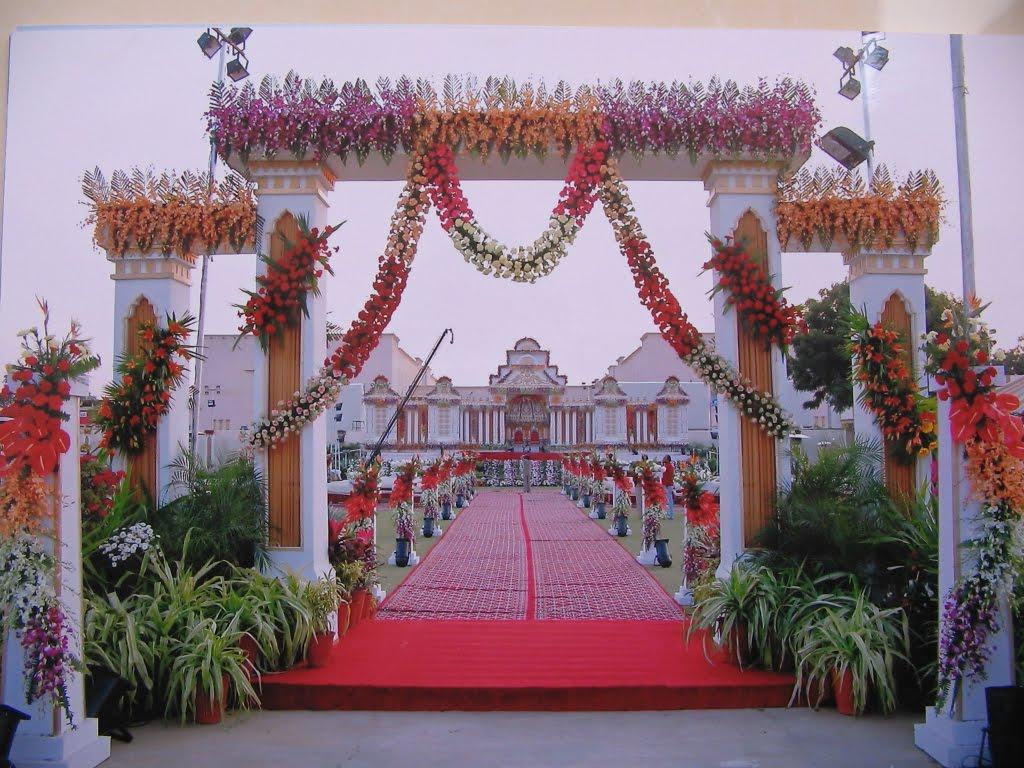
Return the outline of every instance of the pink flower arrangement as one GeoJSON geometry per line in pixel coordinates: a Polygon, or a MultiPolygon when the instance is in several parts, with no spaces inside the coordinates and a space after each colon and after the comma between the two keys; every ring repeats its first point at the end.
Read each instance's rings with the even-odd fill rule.
{"type": "Polygon", "coordinates": [[[26,684],[27,701],[32,702],[44,697],[50,697],[64,712],[70,724],[72,720],[66,676],[78,663],[70,653],[68,630],[63,610],[55,603],[34,612],[27,620],[21,632],[21,645],[25,653],[26,684]]]}

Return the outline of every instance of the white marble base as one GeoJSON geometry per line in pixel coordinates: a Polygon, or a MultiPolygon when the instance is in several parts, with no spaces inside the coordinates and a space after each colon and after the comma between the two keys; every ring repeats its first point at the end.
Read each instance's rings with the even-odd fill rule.
{"type": "Polygon", "coordinates": [[[592,519],[599,519],[598,514],[596,510],[592,510],[589,514],[589,518],[592,519]]]}
{"type": "Polygon", "coordinates": [[[650,548],[641,550],[640,554],[637,555],[636,559],[639,564],[646,566],[652,566],[657,565],[657,555],[656,548],[652,547],[650,548]]]}
{"type": "Polygon", "coordinates": [[[930,756],[945,768],[957,768],[965,763],[966,759],[976,760],[982,738],[982,730],[988,723],[984,720],[956,720],[935,711],[934,707],[926,707],[926,722],[914,726],[915,745],[930,756]]]}
{"type": "Polygon", "coordinates": [[[77,729],[68,731],[58,736],[42,736],[18,730],[11,752],[11,761],[20,768],[93,768],[108,759],[110,755],[110,737],[98,735],[97,719],[84,719],[77,721],[77,729]]]}
{"type": "MultiPolygon", "coordinates": [[[[614,536],[618,536],[614,522],[608,529],[608,534],[614,536]]],[[[631,535],[632,533],[631,527],[627,523],[627,536],[631,535]]]]}
{"type": "MultiPolygon", "coordinates": [[[[419,563],[420,559],[414,549],[410,553],[409,561],[407,567],[411,567],[419,563]]],[[[389,557],[387,563],[391,566],[396,566],[397,564],[396,560],[397,556],[397,552],[393,551],[389,557]]]]}
{"type": "Polygon", "coordinates": [[[371,590],[371,592],[374,598],[378,603],[383,602],[387,595],[387,592],[381,588],[380,584],[373,584],[371,590]]]}
{"type": "Polygon", "coordinates": [[[694,603],[694,598],[692,589],[685,587],[685,588],[681,586],[674,596],[675,601],[681,606],[686,607],[692,606],[694,603]]]}

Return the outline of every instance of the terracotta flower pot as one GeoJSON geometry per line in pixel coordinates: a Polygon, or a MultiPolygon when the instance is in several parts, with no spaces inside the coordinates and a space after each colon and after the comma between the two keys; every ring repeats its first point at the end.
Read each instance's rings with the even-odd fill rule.
{"type": "Polygon", "coordinates": [[[366,604],[370,595],[366,589],[360,588],[353,592],[350,604],[350,628],[354,628],[363,619],[366,609],[366,604]]]}
{"type": "Polygon", "coordinates": [[[726,641],[727,653],[727,659],[729,663],[742,668],[749,666],[750,660],[750,650],[748,645],[747,630],[745,623],[739,622],[733,628],[726,641]]]}
{"type": "Polygon", "coordinates": [[[310,642],[307,653],[307,661],[311,667],[324,667],[329,663],[330,655],[334,645],[335,635],[332,631],[315,633],[310,642]]]}
{"type": "Polygon", "coordinates": [[[196,724],[209,725],[218,724],[222,721],[223,713],[225,708],[229,684],[229,677],[225,674],[222,679],[222,686],[223,694],[220,701],[210,696],[208,692],[200,688],[195,694],[195,720],[196,724]]]}
{"type": "Polygon", "coordinates": [[[831,676],[837,711],[844,715],[853,716],[857,714],[853,692],[853,678],[852,671],[848,669],[841,674],[836,670],[833,671],[831,676]]]}
{"type": "Polygon", "coordinates": [[[259,657],[259,647],[255,639],[248,634],[244,634],[239,639],[237,645],[243,652],[245,656],[247,664],[246,671],[250,674],[254,673],[257,669],[257,664],[259,657]]]}
{"type": "Polygon", "coordinates": [[[339,603],[337,611],[338,635],[339,640],[347,633],[350,623],[351,607],[348,602],[339,603]]]}
{"type": "Polygon", "coordinates": [[[374,597],[370,596],[367,601],[366,617],[363,618],[370,619],[375,618],[379,607],[379,603],[374,597]]]}

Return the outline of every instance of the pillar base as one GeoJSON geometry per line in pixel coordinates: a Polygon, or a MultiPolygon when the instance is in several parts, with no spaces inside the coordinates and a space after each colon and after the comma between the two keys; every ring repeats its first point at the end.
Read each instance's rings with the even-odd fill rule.
{"type": "Polygon", "coordinates": [[[936,712],[935,707],[926,707],[926,722],[914,725],[915,745],[930,756],[945,768],[957,768],[965,763],[966,758],[977,758],[982,740],[982,730],[988,723],[984,720],[955,720],[944,714],[936,712]]]}
{"type": "Polygon", "coordinates": [[[653,566],[657,564],[657,553],[654,547],[647,549],[642,549],[640,553],[636,558],[636,561],[643,566],[653,566]]]}
{"type": "Polygon", "coordinates": [[[290,573],[294,574],[308,581],[315,581],[327,574],[333,575],[334,571],[326,555],[326,551],[320,556],[311,556],[311,553],[304,549],[277,549],[271,548],[268,553],[270,562],[270,572],[279,575],[290,573]]]}
{"type": "Polygon", "coordinates": [[[688,587],[681,586],[674,596],[675,601],[681,606],[686,607],[692,606],[694,603],[694,599],[693,590],[688,587]]]}
{"type": "Polygon", "coordinates": [[[78,721],[76,729],[57,736],[43,736],[19,731],[15,738],[11,753],[12,762],[20,768],[93,768],[108,759],[110,755],[110,737],[98,735],[98,721],[92,717],[78,721]]]}

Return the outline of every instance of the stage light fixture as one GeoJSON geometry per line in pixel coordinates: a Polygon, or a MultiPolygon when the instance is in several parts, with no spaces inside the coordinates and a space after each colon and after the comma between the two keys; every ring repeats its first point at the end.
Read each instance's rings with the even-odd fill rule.
{"type": "Polygon", "coordinates": [[[889,53],[888,49],[876,44],[867,55],[865,61],[866,64],[876,70],[881,71],[888,62],[889,57],[889,53]]]}
{"type": "Polygon", "coordinates": [[[874,146],[874,142],[866,140],[847,127],[838,127],[833,129],[819,139],[818,143],[822,150],[850,171],[867,160],[874,146]]]}
{"type": "Polygon", "coordinates": [[[226,67],[226,74],[232,81],[237,82],[248,77],[249,73],[246,67],[242,62],[240,56],[236,56],[236,58],[229,62],[226,67]]]}
{"type": "Polygon", "coordinates": [[[842,63],[845,69],[850,69],[857,60],[858,56],[849,46],[842,46],[837,48],[833,55],[842,63]]]}
{"type": "Polygon", "coordinates": [[[855,99],[861,92],[861,82],[850,74],[845,79],[841,79],[841,85],[838,94],[850,100],[855,99]]]}
{"type": "Polygon", "coordinates": [[[227,38],[235,47],[242,47],[252,32],[252,29],[247,27],[232,27],[227,37],[227,38]]]}
{"type": "Polygon", "coordinates": [[[208,58],[212,58],[220,50],[222,44],[218,37],[212,34],[209,29],[200,35],[197,42],[202,51],[208,58]]]}

